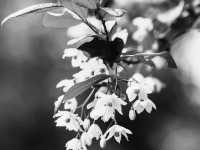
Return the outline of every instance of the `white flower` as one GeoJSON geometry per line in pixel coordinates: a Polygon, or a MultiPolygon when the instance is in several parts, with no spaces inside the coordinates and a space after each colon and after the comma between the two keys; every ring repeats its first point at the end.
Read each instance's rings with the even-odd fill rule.
{"type": "Polygon", "coordinates": [[[71,88],[75,83],[74,79],[63,79],[65,80],[61,80],[56,86],[56,88],[60,88],[63,87],[63,92],[67,92],[69,88],[71,88]]]}
{"type": "Polygon", "coordinates": [[[70,140],[66,143],[65,148],[66,146],[66,150],[82,150],[82,145],[80,140],[76,138],[74,138],[70,140]]]}
{"type": "Polygon", "coordinates": [[[70,99],[69,99],[65,102],[64,107],[65,110],[68,110],[74,113],[76,110],[78,103],[76,99],[74,98],[70,99]]]}
{"type": "Polygon", "coordinates": [[[80,82],[85,81],[85,80],[97,75],[102,74],[107,74],[109,73],[107,69],[107,68],[103,62],[103,60],[99,58],[95,57],[96,58],[92,58],[87,61],[88,62],[83,63],[80,65],[81,71],[80,71],[77,73],[73,74],[73,76],[77,82],[80,82]]]}
{"type": "Polygon", "coordinates": [[[154,87],[151,79],[150,81],[148,78],[144,78],[144,76],[143,75],[139,73],[135,73],[129,80],[128,85],[128,89],[127,87],[126,93],[128,97],[130,102],[132,102],[138,95],[138,99],[142,99],[143,100],[148,99],[148,96],[147,95],[153,92],[154,87]]]}
{"type": "Polygon", "coordinates": [[[96,98],[97,100],[95,105],[93,109],[90,114],[90,117],[96,120],[100,117],[105,122],[107,122],[110,118],[114,119],[115,117],[115,110],[121,114],[122,116],[122,110],[121,106],[124,105],[128,104],[125,102],[116,95],[115,94],[109,95],[102,93],[98,92],[98,96],[96,98]]]}
{"type": "Polygon", "coordinates": [[[87,132],[83,132],[80,139],[81,139],[81,142],[83,146],[90,146],[92,144],[92,140],[89,136],[87,132]]]}
{"type": "Polygon", "coordinates": [[[102,132],[100,128],[97,124],[92,124],[88,130],[87,132],[88,136],[88,138],[93,139],[94,137],[97,141],[99,139],[102,134],[102,132]]]}
{"type": "Polygon", "coordinates": [[[87,61],[88,58],[86,57],[82,51],[75,48],[68,48],[64,50],[63,59],[67,57],[72,57],[72,58],[71,62],[73,67],[80,67],[83,63],[87,61]]]}
{"type": "Polygon", "coordinates": [[[123,135],[127,140],[128,142],[128,138],[127,134],[132,134],[132,132],[130,130],[123,127],[119,125],[114,125],[112,126],[106,131],[104,135],[106,138],[106,140],[108,140],[114,136],[115,140],[119,143],[121,142],[121,135],[123,135]]]}
{"type": "Polygon", "coordinates": [[[148,99],[141,101],[142,100],[137,100],[133,103],[133,107],[132,105],[134,111],[135,111],[139,114],[143,112],[145,109],[148,113],[152,113],[151,112],[153,108],[156,109],[156,107],[154,103],[149,99],[148,99]]]}
{"type": "Polygon", "coordinates": [[[132,106],[134,111],[135,111],[139,114],[143,112],[145,108],[144,107],[142,104],[142,101],[138,100],[136,100],[133,104],[132,106]]]}
{"type": "Polygon", "coordinates": [[[80,124],[82,123],[81,119],[77,115],[72,113],[68,111],[57,111],[59,112],[55,114],[54,117],[58,119],[56,121],[55,119],[56,125],[56,126],[61,127],[66,127],[67,130],[72,131],[72,130],[75,131],[81,130],[80,124]]]}

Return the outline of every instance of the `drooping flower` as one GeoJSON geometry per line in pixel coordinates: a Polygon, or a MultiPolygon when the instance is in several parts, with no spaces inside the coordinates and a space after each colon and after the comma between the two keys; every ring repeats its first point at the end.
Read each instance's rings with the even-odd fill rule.
{"type": "Polygon", "coordinates": [[[100,138],[100,147],[103,148],[105,147],[106,143],[106,139],[104,135],[103,134],[100,138]]]}
{"type": "Polygon", "coordinates": [[[90,114],[90,117],[96,120],[101,117],[101,119],[105,122],[112,118],[113,120],[115,117],[115,110],[122,115],[122,105],[124,105],[128,104],[116,95],[114,94],[110,95],[102,93],[98,93],[98,96],[96,97],[97,101],[93,109],[90,114]]]}
{"type": "Polygon", "coordinates": [[[112,138],[113,136],[117,142],[120,143],[121,141],[121,136],[123,135],[126,139],[128,142],[128,138],[127,134],[132,134],[132,132],[130,130],[123,127],[119,125],[116,125],[116,124],[112,126],[105,132],[104,136],[106,137],[106,141],[112,138]]]}
{"type": "Polygon", "coordinates": [[[97,124],[92,124],[89,128],[87,132],[88,136],[89,139],[90,137],[91,141],[94,137],[97,141],[99,139],[102,134],[102,130],[100,128],[97,124]]]}
{"type": "Polygon", "coordinates": [[[90,121],[87,117],[83,122],[82,127],[83,125],[84,130],[88,130],[88,129],[90,125],[90,121]]]}
{"type": "Polygon", "coordinates": [[[81,142],[83,147],[90,146],[92,143],[92,139],[90,138],[88,133],[87,132],[83,132],[80,139],[81,139],[81,142]]]}
{"type": "Polygon", "coordinates": [[[78,103],[76,99],[77,98],[71,98],[73,99],[69,99],[65,102],[64,107],[65,110],[69,110],[69,111],[74,113],[76,110],[78,103]]]}
{"type": "Polygon", "coordinates": [[[66,150],[82,150],[82,145],[80,139],[74,138],[70,140],[66,143],[65,148],[66,146],[66,150]]]}
{"type": "Polygon", "coordinates": [[[96,58],[89,59],[87,62],[83,63],[80,65],[81,71],[77,72],[78,73],[73,74],[74,79],[75,77],[76,82],[80,82],[85,81],[85,80],[97,75],[102,74],[108,74],[108,71],[102,59],[95,57],[96,58]]]}
{"type": "Polygon", "coordinates": [[[58,119],[56,121],[55,119],[56,125],[56,126],[61,127],[66,127],[67,130],[72,131],[77,131],[81,130],[81,127],[80,126],[82,122],[81,118],[76,114],[71,113],[73,112],[65,111],[57,111],[59,112],[55,114],[54,117],[58,119]]]}
{"type": "Polygon", "coordinates": [[[73,79],[63,79],[65,80],[61,80],[56,86],[56,88],[63,88],[63,92],[67,92],[69,88],[70,88],[75,84],[75,80],[73,79]]]}
{"type": "Polygon", "coordinates": [[[80,67],[83,63],[87,61],[88,59],[84,54],[83,52],[75,48],[68,48],[64,50],[63,59],[67,57],[71,57],[72,58],[71,62],[73,67],[80,67]]]}
{"type": "Polygon", "coordinates": [[[128,85],[128,89],[127,87],[126,93],[128,97],[130,102],[132,102],[138,95],[138,99],[140,99],[144,100],[148,98],[148,96],[147,95],[153,92],[154,88],[153,83],[149,80],[145,78],[144,77],[143,75],[139,73],[135,73],[129,80],[128,85]]]}
{"type": "Polygon", "coordinates": [[[143,112],[145,109],[148,113],[152,113],[151,112],[153,108],[156,109],[156,107],[154,103],[149,99],[148,99],[141,101],[142,100],[137,100],[133,103],[133,107],[132,105],[134,111],[135,111],[139,114],[143,112]]]}

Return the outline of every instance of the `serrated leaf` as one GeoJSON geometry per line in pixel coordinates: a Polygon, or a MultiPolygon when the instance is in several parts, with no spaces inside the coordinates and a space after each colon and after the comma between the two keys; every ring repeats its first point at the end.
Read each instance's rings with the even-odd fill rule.
{"type": "Polygon", "coordinates": [[[65,94],[63,100],[64,102],[69,99],[73,98],[81,94],[91,87],[92,86],[104,80],[109,78],[110,77],[109,75],[101,74],[96,76],[95,76],[87,80],[76,84],[69,89],[65,94]]]}
{"type": "Polygon", "coordinates": [[[53,3],[41,3],[43,4],[38,4],[30,6],[15,12],[9,15],[5,18],[3,20],[1,23],[1,25],[6,24],[4,23],[11,19],[17,17],[22,16],[28,14],[30,14],[36,12],[40,12],[49,11],[53,9],[63,7],[61,4],[53,3]]]}

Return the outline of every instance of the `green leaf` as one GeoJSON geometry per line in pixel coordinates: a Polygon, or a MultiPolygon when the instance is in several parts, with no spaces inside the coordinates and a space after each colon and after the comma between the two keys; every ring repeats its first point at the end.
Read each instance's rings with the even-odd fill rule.
{"type": "Polygon", "coordinates": [[[63,100],[64,102],[69,99],[73,98],[81,94],[87,90],[88,89],[95,84],[97,84],[97,83],[102,81],[110,77],[109,75],[101,74],[96,76],[95,76],[85,81],[78,83],[73,86],[66,92],[63,100]]]}
{"type": "Polygon", "coordinates": [[[43,4],[38,4],[30,6],[15,12],[9,15],[5,18],[3,20],[1,23],[1,25],[5,24],[6,21],[7,23],[7,21],[12,19],[16,17],[22,16],[28,14],[34,13],[36,12],[40,12],[49,11],[53,9],[63,7],[61,4],[53,3],[41,3],[43,4]]]}

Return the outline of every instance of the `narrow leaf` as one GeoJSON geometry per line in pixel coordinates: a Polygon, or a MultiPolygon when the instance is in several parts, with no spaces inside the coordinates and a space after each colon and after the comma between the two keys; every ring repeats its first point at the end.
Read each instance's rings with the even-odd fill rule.
{"type": "Polygon", "coordinates": [[[43,4],[38,4],[30,6],[15,12],[9,15],[5,18],[3,20],[1,23],[1,25],[6,24],[4,23],[11,19],[17,17],[22,16],[28,14],[30,14],[36,12],[40,12],[49,11],[53,9],[63,7],[61,4],[53,3],[41,3],[43,4]]]}
{"type": "Polygon", "coordinates": [[[137,59],[141,62],[145,62],[150,60],[155,57],[158,56],[165,58],[168,64],[168,67],[173,68],[177,68],[177,66],[173,58],[169,52],[165,51],[164,52],[154,53],[152,52],[151,54],[150,52],[146,53],[138,53],[131,55],[127,54],[129,55],[123,55],[120,57],[125,58],[132,57],[137,59]]]}
{"type": "Polygon", "coordinates": [[[168,11],[157,15],[157,19],[161,22],[169,25],[178,18],[181,14],[184,8],[185,4],[183,0],[181,0],[177,6],[169,10],[168,11]]]}
{"type": "Polygon", "coordinates": [[[118,17],[122,17],[126,12],[126,11],[122,9],[118,9],[105,7],[102,7],[99,9],[103,11],[111,16],[118,17]]]}
{"type": "Polygon", "coordinates": [[[66,92],[64,97],[63,100],[64,101],[68,100],[69,99],[73,98],[81,94],[87,90],[88,89],[95,84],[104,80],[110,77],[109,75],[101,74],[96,76],[95,76],[85,81],[78,83],[73,86],[66,92]]]}

